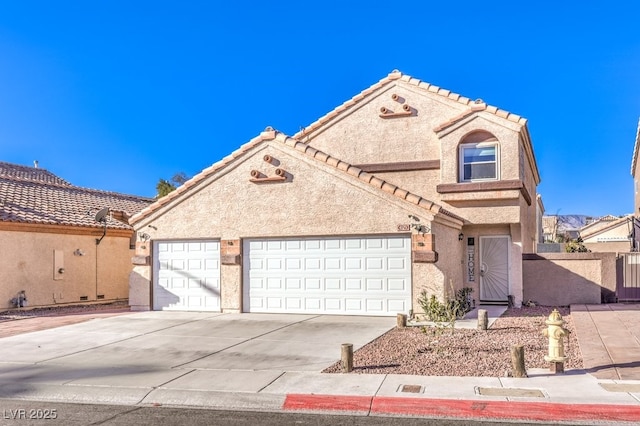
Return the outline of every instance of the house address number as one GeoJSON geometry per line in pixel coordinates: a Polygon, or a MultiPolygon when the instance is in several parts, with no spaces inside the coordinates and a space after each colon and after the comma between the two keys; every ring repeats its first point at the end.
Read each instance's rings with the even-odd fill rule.
{"type": "Polygon", "coordinates": [[[410,224],[398,224],[397,226],[397,230],[400,232],[409,232],[411,229],[410,224]]]}

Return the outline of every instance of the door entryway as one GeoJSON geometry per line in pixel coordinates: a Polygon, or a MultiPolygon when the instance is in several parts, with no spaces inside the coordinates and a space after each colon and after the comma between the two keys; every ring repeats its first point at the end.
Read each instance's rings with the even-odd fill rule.
{"type": "Polygon", "coordinates": [[[510,236],[480,236],[480,298],[481,302],[496,303],[507,303],[509,292],[509,269],[510,265],[509,258],[510,236]]]}

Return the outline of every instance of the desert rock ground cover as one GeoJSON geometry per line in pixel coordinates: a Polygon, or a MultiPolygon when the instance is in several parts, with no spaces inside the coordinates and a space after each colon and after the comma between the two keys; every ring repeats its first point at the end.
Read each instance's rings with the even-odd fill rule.
{"type": "MultiPolygon", "coordinates": [[[[544,357],[548,351],[548,339],[542,335],[542,331],[546,326],[544,322],[553,309],[552,307],[523,307],[521,308],[510,308],[485,331],[473,329],[440,329],[432,327],[409,327],[402,329],[395,328],[356,351],[353,360],[354,368],[353,373],[400,374],[439,376],[475,376],[504,377],[511,369],[511,346],[523,344],[525,356],[525,368],[550,368],[544,357]]],[[[572,333],[565,341],[565,351],[568,358],[565,362],[565,369],[583,368],[582,358],[568,308],[558,308],[566,323],[564,327],[572,333]]],[[[341,363],[336,363],[323,372],[332,373],[341,372],[341,363]]]]}

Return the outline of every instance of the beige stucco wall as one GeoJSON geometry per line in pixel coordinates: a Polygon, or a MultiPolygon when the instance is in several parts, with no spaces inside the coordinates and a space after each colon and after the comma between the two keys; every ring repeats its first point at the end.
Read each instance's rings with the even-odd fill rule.
{"type": "Polygon", "coordinates": [[[0,277],[0,308],[11,308],[10,299],[14,298],[20,290],[25,290],[29,307],[60,304],[79,303],[82,296],[86,296],[89,302],[96,301],[99,294],[105,297],[99,300],[110,301],[129,298],[129,275],[131,268],[131,258],[133,251],[129,247],[130,241],[129,237],[115,237],[107,236],[96,246],[96,239],[102,232],[96,231],[97,236],[33,232],[9,231],[0,231],[0,269],[2,273],[0,277]],[[58,252],[56,265],[54,265],[54,251],[58,252]],[[73,254],[79,249],[84,255],[73,254]],[[62,266],[64,273],[57,272],[62,266]]]}
{"type": "Polygon", "coordinates": [[[435,236],[435,250],[438,254],[438,261],[434,263],[413,263],[413,310],[415,314],[425,313],[418,300],[423,297],[421,292],[425,291],[427,298],[434,294],[441,302],[446,297],[453,297],[457,289],[464,288],[461,264],[463,244],[458,239],[459,230],[434,224],[432,231],[435,236]]]}
{"type": "Polygon", "coordinates": [[[601,302],[602,295],[606,293],[615,292],[616,284],[616,253],[549,253],[525,255],[523,262],[524,296],[525,301],[531,300],[545,306],[561,306],[586,303],[597,304],[601,302]]]}
{"type": "Polygon", "coordinates": [[[607,242],[584,243],[584,246],[592,252],[618,253],[631,252],[631,241],[609,241],[607,242]]]}
{"type": "Polygon", "coordinates": [[[339,120],[301,139],[316,148],[352,164],[413,161],[420,160],[438,160],[440,156],[440,143],[433,129],[451,117],[457,115],[468,108],[460,103],[438,96],[425,96],[424,91],[403,82],[397,82],[346,111],[339,120]],[[384,107],[395,112],[400,112],[405,103],[416,111],[415,116],[392,118],[380,118],[380,108],[384,107]],[[395,102],[390,96],[395,93],[400,96],[402,102],[395,102]]]}
{"type": "MultiPolygon", "coordinates": [[[[444,282],[451,278],[455,284],[461,277],[460,260],[457,237],[459,230],[453,226],[435,221],[432,213],[373,187],[340,171],[273,141],[262,145],[219,174],[212,177],[187,197],[135,224],[136,229],[142,230],[151,236],[152,240],[202,238],[229,240],[266,237],[314,236],[337,235],[408,235],[407,231],[398,232],[398,225],[409,225],[408,214],[417,215],[423,224],[430,226],[436,237],[436,251],[444,253],[436,264],[413,264],[414,283],[442,291],[444,282]],[[273,175],[275,166],[262,160],[265,153],[275,158],[279,168],[286,170],[290,181],[283,183],[250,183],[250,170],[258,170],[268,177],[273,175]]],[[[239,311],[242,306],[242,268],[238,265],[223,265],[221,272],[221,304],[224,311],[239,311]]],[[[151,271],[153,266],[136,266],[138,272],[132,280],[132,292],[144,295],[149,284],[140,268],[151,271]]]]}

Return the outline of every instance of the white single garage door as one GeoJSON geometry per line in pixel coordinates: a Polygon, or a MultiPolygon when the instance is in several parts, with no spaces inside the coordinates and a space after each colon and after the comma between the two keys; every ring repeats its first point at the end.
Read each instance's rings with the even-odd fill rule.
{"type": "Polygon", "coordinates": [[[160,241],[154,243],[154,271],[153,306],[155,310],[208,311],[220,311],[220,241],[206,241],[194,240],[192,241],[160,241]]]}
{"type": "Polygon", "coordinates": [[[244,241],[244,312],[275,312],[389,316],[408,312],[411,305],[411,255],[410,238],[402,236],[376,236],[351,238],[329,237],[289,239],[260,239],[244,241]]]}

